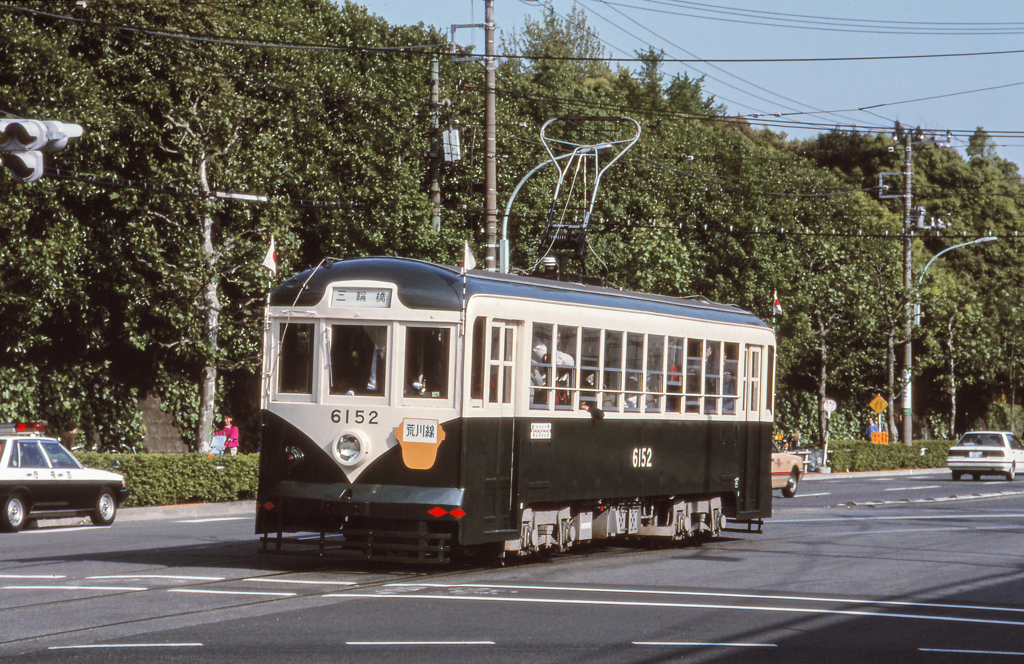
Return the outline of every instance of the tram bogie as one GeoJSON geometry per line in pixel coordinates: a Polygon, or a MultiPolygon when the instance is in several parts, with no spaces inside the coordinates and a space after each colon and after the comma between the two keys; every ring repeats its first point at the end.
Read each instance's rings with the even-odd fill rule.
{"type": "Polygon", "coordinates": [[[368,559],[446,563],[455,549],[497,551],[504,557],[568,550],[590,542],[627,540],[696,541],[719,535],[727,519],[759,523],[772,512],[769,462],[775,343],[771,330],[748,313],[723,305],[473,271],[465,275],[454,269],[413,260],[372,258],[340,262],[295,276],[271,294],[266,327],[263,396],[264,431],[261,455],[256,530],[275,551],[293,539],[285,533],[320,533],[319,550],[343,550],[368,559]]]}

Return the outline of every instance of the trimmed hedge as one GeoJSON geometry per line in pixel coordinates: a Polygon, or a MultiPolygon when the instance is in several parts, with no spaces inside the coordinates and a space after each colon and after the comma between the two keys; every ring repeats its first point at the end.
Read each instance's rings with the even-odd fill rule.
{"type": "Polygon", "coordinates": [[[848,472],[924,468],[946,468],[948,449],[957,441],[939,440],[917,441],[911,448],[899,442],[884,444],[879,444],[863,441],[835,441],[829,444],[828,465],[834,472],[848,472]]]}
{"type": "Polygon", "coordinates": [[[84,452],[77,455],[80,461],[87,467],[110,470],[113,461],[119,462],[115,472],[124,475],[130,495],[122,507],[156,506],[195,503],[227,502],[254,499],[257,491],[259,454],[226,455],[210,457],[200,454],[104,454],[93,452],[84,452]]]}

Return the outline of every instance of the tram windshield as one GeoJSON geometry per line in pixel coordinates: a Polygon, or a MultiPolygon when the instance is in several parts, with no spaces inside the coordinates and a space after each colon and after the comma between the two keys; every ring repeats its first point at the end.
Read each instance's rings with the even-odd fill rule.
{"type": "Polygon", "coordinates": [[[418,327],[409,327],[406,331],[406,347],[404,395],[408,397],[447,399],[448,395],[449,342],[450,330],[446,328],[418,327]]]}
{"type": "Polygon", "coordinates": [[[387,325],[362,325],[336,324],[331,326],[330,369],[330,393],[354,396],[383,396],[387,373],[387,325]]]}

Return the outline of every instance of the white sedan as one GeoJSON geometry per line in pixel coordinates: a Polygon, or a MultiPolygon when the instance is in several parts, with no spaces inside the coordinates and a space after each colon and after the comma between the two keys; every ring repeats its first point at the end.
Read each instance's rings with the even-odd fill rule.
{"type": "Polygon", "coordinates": [[[979,480],[982,475],[1002,475],[1009,481],[1013,480],[1018,469],[1024,467],[1024,446],[1013,433],[992,431],[976,431],[965,433],[955,445],[949,449],[947,465],[952,472],[953,481],[960,480],[964,474],[970,474],[974,480],[979,480]]]}

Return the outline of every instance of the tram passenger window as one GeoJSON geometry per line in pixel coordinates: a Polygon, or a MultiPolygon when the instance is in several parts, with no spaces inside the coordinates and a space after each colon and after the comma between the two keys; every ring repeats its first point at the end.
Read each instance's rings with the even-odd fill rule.
{"type": "Polygon", "coordinates": [[[703,355],[703,341],[698,339],[689,339],[687,343],[687,350],[685,388],[686,395],[685,400],[685,413],[700,413],[701,377],[701,366],[703,355]]]}
{"type": "Polygon", "coordinates": [[[471,399],[483,399],[484,343],[484,334],[486,322],[485,317],[479,317],[474,321],[473,332],[471,367],[471,399]]]}
{"type": "Polygon", "coordinates": [[[759,411],[759,388],[761,372],[761,351],[760,347],[749,347],[749,359],[751,365],[748,370],[750,378],[750,398],[749,411],[754,412],[759,411]]]}
{"type": "Polygon", "coordinates": [[[684,364],[684,343],[682,338],[668,337],[668,352],[666,362],[667,366],[666,391],[669,395],[666,399],[666,412],[680,412],[681,400],[679,396],[674,396],[682,393],[682,368],[684,364]]]}
{"type": "Polygon", "coordinates": [[[596,390],[598,385],[601,337],[600,329],[584,328],[582,332],[580,363],[580,403],[581,407],[585,404],[590,408],[598,407],[596,390]]]}
{"type": "Polygon", "coordinates": [[[535,323],[533,327],[531,362],[531,393],[530,404],[531,408],[548,409],[550,389],[539,389],[543,387],[550,387],[552,380],[552,360],[549,351],[553,334],[553,325],[549,324],[535,323]]]}
{"type": "Polygon", "coordinates": [[[556,385],[555,401],[557,409],[573,409],[576,386],[576,380],[575,359],[578,354],[577,342],[578,338],[578,328],[559,325],[556,329],[556,348],[555,357],[556,385]]]}
{"type": "Polygon", "coordinates": [[[385,394],[384,389],[387,378],[387,325],[332,325],[330,356],[330,393],[354,396],[377,396],[385,394]]]}
{"type": "Polygon", "coordinates": [[[314,345],[314,325],[307,323],[289,323],[280,323],[279,329],[280,347],[278,378],[278,392],[288,394],[312,394],[314,345]]]}
{"type": "Polygon", "coordinates": [[[618,331],[605,331],[605,337],[602,387],[603,393],[603,409],[619,411],[619,407],[622,388],[623,333],[618,331]]]}
{"type": "Polygon", "coordinates": [[[626,356],[625,389],[627,393],[624,401],[625,411],[640,411],[641,392],[643,388],[642,382],[643,376],[643,355],[644,335],[635,333],[627,333],[626,356]]]}
{"type": "MultiPolygon", "coordinates": [[[[721,386],[721,342],[715,342],[707,341],[705,348],[705,395],[719,395],[721,386]]],[[[705,396],[704,407],[704,414],[718,414],[718,398],[714,396],[705,396]]]]}
{"type": "Polygon", "coordinates": [[[489,384],[488,399],[490,403],[498,403],[499,397],[499,376],[501,363],[497,361],[501,359],[501,326],[496,325],[491,328],[490,364],[489,365],[489,384]]]}
{"type": "Polygon", "coordinates": [[[738,390],[739,343],[724,343],[723,353],[724,357],[723,366],[723,390],[722,413],[728,415],[736,414],[736,407],[738,390]]]}
{"type": "Polygon", "coordinates": [[[449,341],[451,331],[447,328],[409,327],[406,331],[406,351],[404,392],[405,396],[444,399],[448,396],[449,341]]]}
{"type": "Polygon", "coordinates": [[[770,411],[773,409],[773,400],[775,357],[775,346],[768,346],[768,354],[765,378],[765,408],[770,411]]]}
{"type": "Polygon", "coordinates": [[[664,351],[665,337],[661,336],[649,335],[647,353],[646,380],[645,412],[660,412],[664,387],[664,351]]]}

